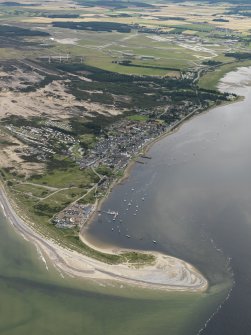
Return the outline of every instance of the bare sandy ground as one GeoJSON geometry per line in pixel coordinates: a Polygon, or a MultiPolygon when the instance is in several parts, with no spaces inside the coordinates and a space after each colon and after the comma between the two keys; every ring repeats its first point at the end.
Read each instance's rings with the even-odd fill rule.
{"type": "Polygon", "coordinates": [[[11,145],[0,145],[0,166],[3,168],[7,168],[19,174],[27,176],[27,177],[35,173],[39,174],[43,172],[45,168],[45,163],[40,163],[30,162],[24,161],[20,155],[20,152],[23,152],[27,146],[16,138],[12,136],[8,133],[2,129],[0,129],[0,141],[6,141],[11,145]]]}
{"type": "MultiPolygon", "coordinates": [[[[120,115],[122,111],[118,109],[112,104],[109,105],[91,102],[87,99],[77,100],[69,91],[67,86],[71,81],[67,79],[55,80],[43,87],[38,88],[32,91],[21,91],[29,86],[33,86],[40,83],[45,77],[40,73],[50,74],[40,66],[27,61],[19,61],[16,65],[12,65],[12,69],[5,70],[3,66],[0,69],[0,119],[10,115],[17,115],[25,117],[37,116],[41,116],[41,110],[44,117],[63,119],[68,118],[73,115],[91,115],[95,113],[110,115],[120,115]]],[[[76,77],[81,80],[91,81],[83,76],[68,73],[70,77],[76,77]]],[[[125,97],[113,96],[114,102],[125,97]]]]}
{"type": "Polygon", "coordinates": [[[8,220],[19,233],[26,239],[35,244],[38,250],[49,259],[58,270],[71,276],[99,280],[112,280],[146,288],[159,289],[173,291],[203,291],[207,289],[208,285],[207,280],[191,265],[179,259],[158,253],[154,253],[157,261],[152,265],[136,268],[129,264],[110,265],[96,260],[71,250],[64,248],[53,241],[45,238],[28,225],[17,215],[9,201],[2,187],[0,190],[0,203],[4,214],[8,220]]]}
{"type": "MultiPolygon", "coordinates": [[[[0,67],[0,120],[8,116],[17,115],[26,118],[39,116],[50,120],[52,119],[61,121],[77,115],[84,116],[95,116],[99,114],[110,116],[121,114],[124,110],[119,110],[112,104],[108,105],[90,101],[89,99],[78,100],[69,92],[68,87],[70,80],[64,78],[52,81],[43,87],[39,87],[40,83],[44,79],[46,75],[53,75],[49,72],[38,65],[29,61],[19,61],[7,67],[5,63],[0,67]],[[33,90],[26,91],[25,88],[32,86],[33,90]]],[[[0,165],[11,169],[19,174],[28,176],[34,173],[41,173],[45,168],[44,164],[27,162],[22,158],[22,154],[28,146],[17,139],[6,131],[0,128],[0,139],[6,142],[0,149],[0,165]]],[[[69,74],[70,77],[76,77],[81,80],[86,81],[90,81],[89,79],[80,74],[69,74]]],[[[114,103],[118,100],[126,99],[128,97],[113,96],[114,103]]],[[[94,94],[97,92],[89,90],[88,94],[94,94]]],[[[103,94],[101,90],[97,93],[103,94]]]]}
{"type": "Polygon", "coordinates": [[[100,114],[117,115],[122,112],[110,105],[102,105],[100,104],[82,100],[78,101],[76,99],[72,94],[68,93],[65,83],[62,81],[53,81],[53,82],[33,92],[25,92],[25,93],[6,90],[0,92],[0,118],[2,118],[11,115],[19,115],[24,117],[41,116],[41,111],[43,111],[43,115],[51,118],[66,119],[73,115],[77,115],[80,113],[84,115],[90,115],[95,112],[100,114]]]}

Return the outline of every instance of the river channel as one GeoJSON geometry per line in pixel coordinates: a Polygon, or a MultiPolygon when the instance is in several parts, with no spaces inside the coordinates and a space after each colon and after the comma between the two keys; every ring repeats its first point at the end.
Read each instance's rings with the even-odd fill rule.
{"type": "Polygon", "coordinates": [[[99,245],[158,250],[183,259],[195,265],[210,281],[210,289],[204,293],[171,293],[136,288],[109,282],[85,281],[59,274],[48,259],[46,265],[37,252],[34,246],[16,233],[4,216],[0,216],[0,334],[11,335],[41,334],[136,335],[193,335],[200,334],[221,335],[250,334],[251,288],[251,266],[249,260],[251,256],[251,157],[250,153],[251,141],[251,89],[248,85],[251,75],[251,69],[241,69],[226,76],[221,85],[221,90],[230,90],[246,97],[244,101],[214,109],[187,122],[175,133],[155,144],[148,153],[151,159],[145,159],[145,164],[135,165],[129,178],[115,188],[103,206],[101,215],[96,218],[86,231],[87,239],[99,245]],[[106,213],[109,209],[120,213],[115,220],[106,213]]]}

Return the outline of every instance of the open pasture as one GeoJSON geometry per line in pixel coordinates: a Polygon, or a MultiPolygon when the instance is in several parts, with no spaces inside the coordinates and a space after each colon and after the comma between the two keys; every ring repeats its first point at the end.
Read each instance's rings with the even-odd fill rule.
{"type": "MultiPolygon", "coordinates": [[[[234,35],[238,37],[247,35],[250,28],[250,18],[228,13],[235,5],[225,4],[199,4],[190,2],[182,3],[175,3],[157,4],[152,1],[145,1],[144,8],[128,2],[124,7],[114,3],[105,4],[101,6],[99,2],[90,1],[84,5],[80,0],[73,5],[64,0],[59,7],[56,1],[36,6],[24,6],[14,7],[2,6],[1,10],[0,23],[15,22],[24,27],[50,32],[50,36],[39,40],[44,47],[39,49],[18,51],[18,57],[29,57],[33,53],[34,57],[41,55],[61,55],[80,56],[85,63],[92,66],[119,73],[128,74],[167,76],[179,77],[185,71],[199,68],[204,60],[218,60],[224,57],[224,52],[230,52],[233,46],[225,41],[226,35],[234,35]],[[109,23],[126,25],[131,31],[127,32],[109,31],[101,31],[96,27],[91,29],[79,26],[75,29],[68,27],[62,28],[54,26],[57,22],[68,23],[91,23],[105,24],[109,23]],[[70,18],[66,15],[76,15],[70,18]],[[219,21],[223,17],[225,22],[219,21]]],[[[8,54],[8,50],[2,49],[3,58],[8,54]]],[[[233,47],[243,47],[237,41],[233,47]]],[[[15,55],[10,48],[9,55],[15,55]]]]}

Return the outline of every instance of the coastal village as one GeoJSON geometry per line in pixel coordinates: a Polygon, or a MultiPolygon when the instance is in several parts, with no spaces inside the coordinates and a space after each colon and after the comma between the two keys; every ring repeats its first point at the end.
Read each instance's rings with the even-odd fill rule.
{"type": "MultiPolygon", "coordinates": [[[[0,127],[5,145],[3,152],[10,159],[1,172],[13,192],[19,197],[21,202],[25,199],[29,209],[46,225],[63,231],[69,229],[74,233],[79,231],[99,209],[100,200],[107,197],[112,187],[124,174],[129,162],[143,165],[148,163],[147,155],[145,151],[151,142],[176,128],[187,119],[218,103],[235,99],[233,94],[201,89],[195,84],[202,70],[189,71],[182,73],[182,78],[129,76],[102,72],[101,79],[97,80],[94,68],[92,73],[80,71],[85,65],[68,61],[55,61],[51,63],[26,60],[20,67],[20,72],[16,84],[17,88],[9,88],[11,95],[17,90],[17,99],[28,91],[35,95],[38,90],[38,102],[41,92],[52,102],[51,108],[56,111],[51,117],[49,109],[41,115],[36,114],[22,117],[6,112],[0,127]],[[28,72],[32,76],[22,89],[25,93],[19,92],[24,75],[28,76],[28,72]],[[93,111],[87,108],[87,101],[92,101],[93,111]],[[110,85],[112,94],[107,94],[107,81],[110,85]],[[19,163],[20,169],[17,169],[12,156],[19,163]],[[28,166],[28,170],[22,169],[22,164],[28,166]],[[51,97],[53,88],[58,92],[51,97]],[[33,83],[35,79],[37,86],[34,91],[33,83]]],[[[109,214],[119,226],[120,216],[111,208],[109,214]]],[[[4,62],[6,69],[14,66],[4,62]]],[[[8,80],[3,78],[3,83],[8,84],[8,80]]],[[[15,106],[17,100],[11,100],[15,106]]],[[[16,76],[14,69],[12,75],[16,76]]]]}
{"type": "MultiPolygon", "coordinates": [[[[91,169],[97,175],[97,182],[90,185],[91,188],[78,199],[73,201],[53,217],[51,221],[57,228],[68,229],[76,227],[80,229],[97,209],[98,199],[105,197],[109,192],[110,187],[113,181],[121,177],[130,160],[134,160],[138,164],[146,164],[148,156],[144,156],[144,149],[146,145],[166,132],[172,130],[188,117],[200,113],[204,108],[200,105],[194,105],[188,101],[182,105],[174,108],[169,102],[164,109],[156,109],[154,112],[150,110],[143,110],[140,114],[127,117],[117,121],[103,130],[88,148],[81,146],[81,141],[78,137],[71,134],[71,127],[66,121],[62,122],[50,121],[41,121],[36,125],[18,125],[9,124],[5,126],[6,131],[26,145],[24,147],[15,149],[17,153],[27,160],[42,162],[50,160],[53,156],[58,154],[63,155],[73,161],[78,165],[80,170],[91,169]],[[85,196],[90,192],[94,193],[93,200],[86,203],[85,196]]],[[[111,210],[111,213],[116,220],[116,216],[111,210]]]]}
{"type": "Polygon", "coordinates": [[[2,332],[13,335],[44,334],[135,335],[165,334],[176,335],[208,334],[235,335],[250,334],[250,286],[251,270],[246,261],[250,255],[251,223],[250,135],[251,59],[251,0],[182,0],[146,1],[124,0],[4,1],[0,2],[0,151],[1,293],[2,305],[0,325],[2,332]]]}

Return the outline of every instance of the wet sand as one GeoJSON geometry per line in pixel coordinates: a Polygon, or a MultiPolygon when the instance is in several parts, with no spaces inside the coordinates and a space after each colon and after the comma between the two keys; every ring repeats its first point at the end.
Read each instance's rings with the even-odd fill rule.
{"type": "Polygon", "coordinates": [[[159,289],[171,291],[205,291],[208,286],[207,280],[191,265],[181,260],[158,253],[154,253],[156,260],[154,264],[145,266],[140,268],[136,268],[129,264],[110,265],[93,259],[69,249],[64,248],[53,241],[45,238],[34,230],[18,216],[14,210],[2,187],[0,190],[0,201],[4,215],[18,232],[26,239],[35,244],[37,248],[41,253],[42,259],[46,262],[45,257],[50,259],[55,267],[61,272],[65,273],[71,276],[85,278],[103,280],[116,281],[134,285],[141,287],[159,289]]]}

